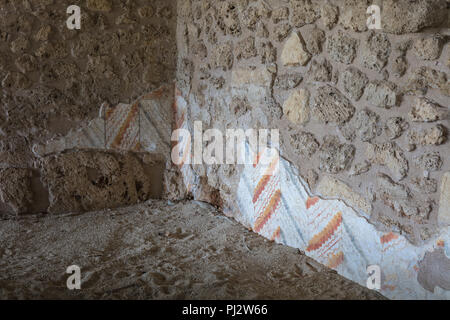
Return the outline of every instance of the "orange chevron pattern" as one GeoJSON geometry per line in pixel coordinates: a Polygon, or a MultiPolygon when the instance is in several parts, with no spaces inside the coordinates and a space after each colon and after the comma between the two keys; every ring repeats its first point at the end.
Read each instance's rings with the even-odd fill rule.
{"type": "Polygon", "coordinates": [[[260,151],[255,157],[255,158],[253,162],[253,167],[256,168],[256,167],[259,163],[261,156],[263,152],[264,151],[260,151]]]}
{"type": "Polygon", "coordinates": [[[273,241],[279,238],[281,233],[281,228],[279,225],[278,227],[273,234],[270,239],[272,240],[270,241],[273,241]]]}
{"type": "Polygon", "coordinates": [[[341,224],[342,222],[342,213],[338,212],[321,232],[315,235],[309,242],[307,249],[306,249],[308,252],[317,250],[318,249],[332,237],[341,224]]]}
{"type": "Polygon", "coordinates": [[[113,147],[119,147],[121,144],[130,126],[130,125],[135,119],[138,113],[138,107],[137,103],[132,106],[130,111],[125,121],[122,125],[119,131],[112,144],[113,147]]]}
{"type": "Polygon", "coordinates": [[[253,203],[256,203],[259,197],[271,179],[274,172],[274,170],[279,160],[278,157],[273,160],[263,176],[258,183],[254,191],[253,199],[253,203]]]}
{"type": "Polygon", "coordinates": [[[254,191],[253,200],[252,198],[253,203],[256,203],[258,199],[268,183],[269,183],[271,177],[266,175],[267,176],[263,176],[261,180],[259,181],[257,186],[254,191]]]}
{"type": "Polygon", "coordinates": [[[109,108],[105,111],[106,133],[106,147],[108,148],[129,150],[138,151],[140,146],[139,141],[139,104],[137,102],[132,105],[125,105],[121,104],[113,108],[109,108]]]}
{"type": "Polygon", "coordinates": [[[314,198],[308,197],[307,201],[306,202],[306,208],[309,209],[316,204],[319,200],[319,198],[317,197],[312,197],[314,198]]]}
{"type": "Polygon", "coordinates": [[[271,198],[269,203],[262,214],[257,218],[254,227],[254,231],[256,232],[260,232],[263,227],[270,218],[277,208],[281,200],[281,190],[278,189],[271,198]]]}
{"type": "Polygon", "coordinates": [[[385,244],[391,242],[393,240],[397,239],[398,237],[398,235],[397,235],[392,232],[389,233],[381,237],[380,236],[380,240],[381,244],[385,244]]]}
{"type": "Polygon", "coordinates": [[[328,261],[327,266],[332,269],[336,269],[344,260],[344,253],[341,251],[340,251],[336,254],[331,254],[331,255],[328,261]]]}

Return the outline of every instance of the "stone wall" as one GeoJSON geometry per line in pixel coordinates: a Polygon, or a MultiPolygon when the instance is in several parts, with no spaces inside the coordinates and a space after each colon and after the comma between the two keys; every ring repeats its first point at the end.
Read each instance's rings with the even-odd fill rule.
{"type": "Polygon", "coordinates": [[[184,120],[178,127],[192,130],[194,121],[201,121],[204,129],[280,129],[280,171],[267,177],[267,166],[200,165],[184,164],[181,169],[188,196],[215,204],[249,228],[272,240],[304,250],[313,258],[353,280],[365,285],[367,278],[366,267],[372,264],[381,266],[383,275],[382,293],[391,298],[416,298],[449,297],[450,283],[435,270],[448,268],[450,255],[449,200],[450,143],[448,139],[450,82],[449,77],[450,60],[448,2],[444,0],[392,1],[228,0],[224,1],[180,0],[178,4],[178,52],[177,85],[180,90],[178,105],[184,120]],[[368,30],[366,10],[372,3],[381,6],[381,30],[368,30]]]}
{"type": "MultiPolygon", "coordinates": [[[[180,1],[178,28],[179,55],[177,79],[190,104],[190,121],[202,120],[204,128],[281,128],[281,154],[295,165],[312,190],[325,197],[344,199],[357,210],[363,211],[373,224],[384,230],[394,230],[406,235],[411,242],[418,244],[428,239],[439,230],[439,220],[446,221],[449,212],[443,209],[439,218],[440,188],[444,172],[450,171],[450,149],[448,140],[450,83],[447,78],[450,65],[448,17],[447,1],[374,1],[382,7],[382,31],[368,31],[366,24],[369,1],[229,1],[213,3],[209,1],[180,1]]],[[[234,198],[227,191],[230,178],[220,174],[210,179],[212,167],[194,169],[227,198],[234,198]]]]}
{"type": "MultiPolygon", "coordinates": [[[[26,0],[22,1],[0,0],[0,176],[0,213],[17,214],[46,211],[50,202],[50,212],[54,198],[51,190],[60,183],[61,173],[49,173],[48,161],[35,151],[50,141],[55,141],[83,127],[91,120],[96,119],[101,105],[115,106],[120,103],[129,104],[144,94],[174,80],[176,65],[176,46],[175,41],[176,19],[176,2],[164,0],[149,1],[103,0],[64,1],[56,0],[26,0]],[[69,16],[66,12],[68,5],[80,5],[82,15],[81,30],[69,30],[65,24],[69,16]]],[[[117,154],[117,164],[108,155],[96,154],[94,162],[89,154],[78,155],[69,149],[105,149],[103,121],[94,120],[97,131],[65,149],[69,153],[59,157],[51,167],[56,170],[73,167],[74,162],[80,161],[80,168],[86,168],[85,161],[92,162],[91,169],[98,167],[97,160],[106,163],[113,161],[115,166],[132,160],[117,154]],[[70,163],[67,168],[64,162],[70,163]]],[[[109,198],[82,200],[82,195],[67,191],[67,196],[77,203],[64,210],[80,209],[79,203],[105,203],[109,198]]],[[[114,205],[130,203],[137,195],[120,193],[112,196],[114,205]]],[[[95,184],[95,180],[86,177],[86,181],[76,186],[83,189],[83,183],[95,184]]],[[[83,209],[92,209],[98,205],[88,206],[83,209]]],[[[113,175],[111,179],[123,179],[113,175]]],[[[102,189],[100,193],[109,193],[102,189]]],[[[108,127],[111,132],[115,127],[108,127]]]]}
{"type": "Polygon", "coordinates": [[[450,282],[441,270],[447,270],[450,253],[450,217],[449,81],[450,60],[448,5],[446,0],[386,0],[382,1],[330,0],[192,0],[164,1],[88,0],[79,2],[83,13],[82,30],[72,32],[65,27],[67,5],[78,1],[0,1],[0,77],[2,89],[0,99],[0,214],[53,213],[93,210],[131,204],[165,192],[170,200],[192,198],[214,204],[249,228],[273,240],[305,251],[308,255],[353,280],[365,285],[367,265],[380,265],[383,271],[383,295],[394,298],[450,297],[450,282]],[[260,163],[249,166],[172,164],[169,160],[171,128],[192,129],[194,121],[201,121],[204,129],[280,129],[280,171],[268,176],[260,163]],[[382,30],[368,31],[366,9],[371,3],[381,5],[382,30]],[[176,87],[166,85],[176,78],[176,87]]]}

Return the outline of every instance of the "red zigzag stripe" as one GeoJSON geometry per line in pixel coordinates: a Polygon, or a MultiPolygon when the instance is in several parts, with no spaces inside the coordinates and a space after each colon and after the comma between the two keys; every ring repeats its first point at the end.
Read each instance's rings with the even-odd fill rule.
{"type": "Polygon", "coordinates": [[[255,223],[254,230],[256,232],[260,232],[266,223],[271,217],[272,215],[276,210],[280,202],[281,198],[281,191],[278,189],[272,197],[268,205],[265,209],[263,213],[257,218],[255,223]]]}

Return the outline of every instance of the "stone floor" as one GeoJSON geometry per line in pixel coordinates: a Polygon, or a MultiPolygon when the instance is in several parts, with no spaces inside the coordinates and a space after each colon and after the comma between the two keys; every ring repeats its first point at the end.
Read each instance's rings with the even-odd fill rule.
{"type": "Polygon", "coordinates": [[[275,244],[249,231],[236,222],[220,214],[211,206],[197,202],[185,202],[174,204],[153,200],[143,204],[127,208],[88,213],[57,216],[35,216],[14,220],[0,220],[0,299],[211,299],[384,299],[381,295],[344,278],[307,257],[296,249],[275,244]],[[69,291],[66,286],[66,267],[77,264],[81,268],[82,288],[78,291],[69,291]]]}

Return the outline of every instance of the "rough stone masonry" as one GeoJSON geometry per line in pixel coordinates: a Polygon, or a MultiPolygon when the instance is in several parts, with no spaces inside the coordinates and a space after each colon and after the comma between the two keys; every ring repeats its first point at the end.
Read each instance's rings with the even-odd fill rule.
{"type": "MultiPolygon", "coordinates": [[[[177,39],[180,50],[178,56],[177,83],[189,100],[191,121],[200,120],[209,128],[223,129],[239,125],[248,128],[280,128],[282,137],[281,154],[298,168],[311,189],[326,197],[340,197],[357,209],[365,212],[372,223],[385,230],[395,230],[406,235],[411,242],[419,244],[428,239],[448,221],[449,209],[438,204],[446,201],[449,192],[445,185],[445,174],[450,170],[448,133],[449,123],[449,86],[448,73],[450,68],[448,5],[447,1],[300,1],[245,1],[179,1],[177,39]],[[370,4],[378,4],[382,11],[382,30],[368,30],[366,10],[370,4]],[[243,85],[235,80],[244,78],[246,73],[249,80],[243,85]],[[265,74],[271,80],[262,82],[257,75],[265,74]]],[[[234,199],[229,184],[233,179],[206,166],[203,170],[196,169],[208,184],[220,191],[222,199],[234,199]]]]}
{"type": "MultiPolygon", "coordinates": [[[[116,149],[106,135],[114,129],[114,115],[127,113],[138,138],[143,136],[144,107],[133,104],[143,95],[165,84],[174,82],[187,101],[189,121],[202,121],[204,129],[250,128],[281,129],[281,155],[295,166],[312,191],[322,197],[338,198],[365,214],[369,222],[381,230],[399,232],[415,245],[421,245],[450,223],[450,152],[449,131],[450,59],[449,0],[232,0],[216,1],[200,0],[146,1],[92,0],[80,1],[83,16],[81,30],[67,30],[65,9],[71,1],[0,0],[0,213],[5,216],[42,212],[54,213],[95,210],[103,207],[129,205],[161,193],[151,191],[163,174],[153,175],[156,166],[163,172],[165,196],[174,200],[192,196],[180,190],[180,174],[177,169],[148,155],[141,139],[130,147],[116,149]],[[99,129],[101,142],[77,142],[44,154],[36,152],[88,124],[99,129]],[[371,3],[381,7],[381,30],[368,30],[366,10],[371,3]]],[[[192,169],[204,191],[200,199],[236,210],[236,188],[241,172],[239,168],[197,165],[192,169]]]]}

